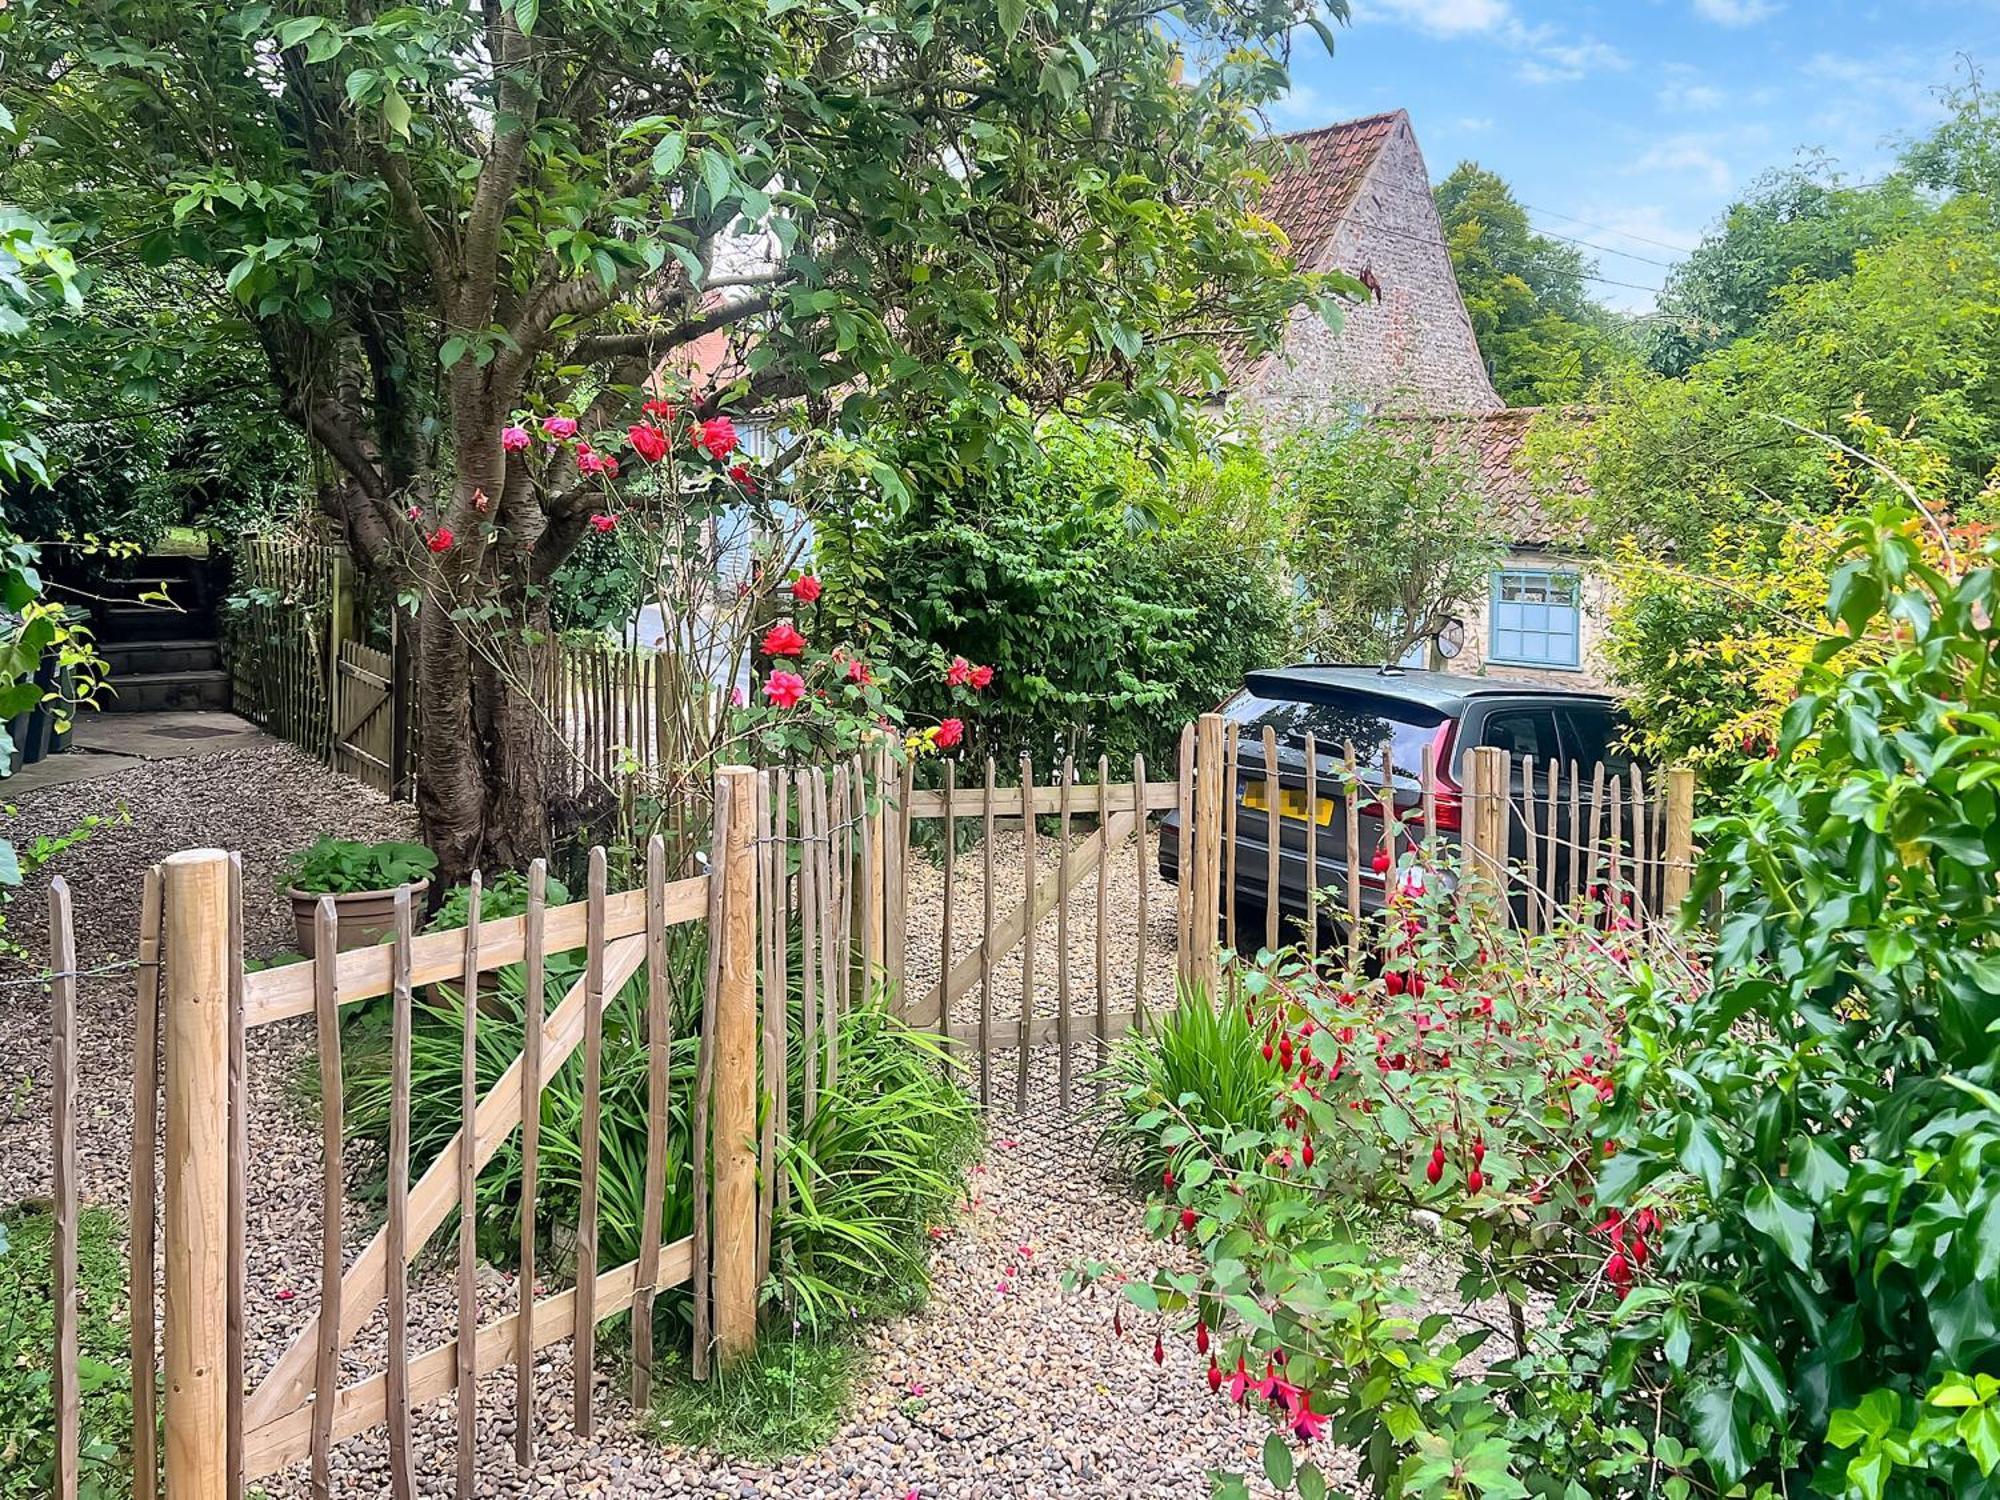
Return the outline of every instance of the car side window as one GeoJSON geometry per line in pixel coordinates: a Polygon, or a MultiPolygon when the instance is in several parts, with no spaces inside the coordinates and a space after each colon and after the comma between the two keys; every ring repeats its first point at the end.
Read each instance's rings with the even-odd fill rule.
{"type": "Polygon", "coordinates": [[[1558,753],[1558,737],[1553,713],[1545,709],[1502,709],[1487,715],[1479,738],[1483,745],[1505,750],[1519,762],[1521,758],[1533,756],[1538,762],[1554,758],[1558,753]]]}
{"type": "Polygon", "coordinates": [[[1619,724],[1610,709],[1594,705],[1576,705],[1557,710],[1556,715],[1562,736],[1564,756],[1587,768],[1602,763],[1609,774],[1623,774],[1630,769],[1631,757],[1619,744],[1619,724]]]}

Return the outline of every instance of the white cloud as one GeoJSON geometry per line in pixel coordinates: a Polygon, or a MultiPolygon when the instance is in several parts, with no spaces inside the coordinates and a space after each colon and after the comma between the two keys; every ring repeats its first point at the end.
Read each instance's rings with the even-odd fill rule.
{"type": "Polygon", "coordinates": [[[1596,73],[1625,70],[1631,63],[1617,48],[1588,36],[1573,36],[1550,24],[1525,22],[1515,11],[1511,0],[1355,0],[1355,21],[1394,21],[1442,39],[1473,37],[1489,38],[1522,57],[1516,75],[1532,85],[1575,81],[1596,73]]]}
{"type": "Polygon", "coordinates": [[[1468,117],[1459,118],[1453,122],[1455,128],[1462,133],[1477,134],[1488,132],[1494,128],[1496,121],[1490,117],[1468,117]]]}
{"type": "Polygon", "coordinates": [[[1641,172],[1682,173],[1702,177],[1716,193],[1726,192],[1733,181],[1733,172],[1715,149],[1716,141],[1712,138],[1691,134],[1682,134],[1663,139],[1651,147],[1634,165],[1634,170],[1641,172]]]}
{"type": "Polygon", "coordinates": [[[1694,10],[1704,19],[1724,26],[1739,27],[1755,24],[1774,15],[1783,7],[1775,0],[1694,0],[1694,10]]]}
{"type": "Polygon", "coordinates": [[[1713,85],[1685,80],[1670,80],[1659,89],[1656,96],[1662,107],[1671,112],[1684,114],[1705,113],[1720,109],[1727,100],[1725,93],[1713,85]]]}
{"type": "Polygon", "coordinates": [[[1397,20],[1438,36],[1454,36],[1494,31],[1512,16],[1510,0],[1367,0],[1366,6],[1356,5],[1357,19],[1383,18],[1397,20]]]}

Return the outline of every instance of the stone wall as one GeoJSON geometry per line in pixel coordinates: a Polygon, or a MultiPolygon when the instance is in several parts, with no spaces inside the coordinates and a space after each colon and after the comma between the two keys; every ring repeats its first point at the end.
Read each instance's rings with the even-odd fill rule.
{"type": "Polygon", "coordinates": [[[1240,395],[1276,426],[1298,425],[1361,408],[1439,414],[1482,413],[1503,406],[1491,384],[1462,302],[1431,193],[1427,170],[1413,131],[1404,120],[1384,143],[1361,191],[1315,269],[1370,273],[1380,288],[1378,300],[1349,308],[1342,328],[1335,333],[1311,310],[1295,310],[1283,350],[1270,358],[1240,395]]]}

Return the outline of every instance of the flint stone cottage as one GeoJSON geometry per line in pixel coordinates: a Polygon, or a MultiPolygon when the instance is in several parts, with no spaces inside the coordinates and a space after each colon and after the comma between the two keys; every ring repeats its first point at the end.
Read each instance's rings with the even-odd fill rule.
{"type": "Polygon", "coordinates": [[[1288,135],[1293,157],[1274,172],[1259,208],[1287,237],[1295,263],[1314,271],[1343,271],[1368,287],[1369,300],[1351,308],[1337,332],[1308,309],[1295,310],[1280,348],[1232,369],[1230,398],[1277,428],[1354,417],[1433,427],[1437,444],[1464,449],[1510,552],[1482,597],[1463,601],[1463,651],[1445,665],[1450,671],[1577,686],[1604,682],[1600,645],[1608,589],[1586,564],[1573,530],[1539,504],[1517,460],[1535,409],[1505,407],[1492,385],[1458,287],[1423,157],[1407,112],[1400,110],[1288,135]]]}

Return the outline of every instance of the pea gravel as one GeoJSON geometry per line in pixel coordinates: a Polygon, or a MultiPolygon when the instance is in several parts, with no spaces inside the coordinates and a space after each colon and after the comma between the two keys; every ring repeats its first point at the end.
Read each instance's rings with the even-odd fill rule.
{"type": "MultiPolygon", "coordinates": [[[[1055,1105],[1056,1049],[1032,1052],[1030,1109],[1011,1110],[1016,1052],[995,1054],[996,1105],[961,1215],[936,1238],[931,1299],[920,1313],[863,1331],[865,1356],[848,1420],[825,1450],[768,1467],[729,1461],[652,1435],[628,1408],[613,1359],[599,1371],[599,1432],[586,1443],[569,1426],[569,1344],[544,1349],[536,1373],[541,1408],[536,1466],[524,1473],[512,1462],[513,1371],[481,1380],[478,1495],[891,1497],[1206,1496],[1211,1468],[1255,1472],[1267,1424],[1209,1396],[1191,1336],[1167,1331],[1162,1365],[1151,1358],[1156,1325],[1136,1314],[1113,1332],[1113,1288],[1064,1292],[1063,1273],[1093,1261],[1141,1278],[1177,1252],[1146,1237],[1141,1200],[1102,1153],[1088,1117],[1055,1105]]],[[[290,948],[289,910],[275,885],[284,856],[324,832],[371,840],[411,833],[412,812],[274,742],[251,750],[146,764],[100,781],[54,789],[23,802],[14,835],[58,834],[89,812],[126,816],[50,865],[76,888],[78,953],[86,966],[131,957],[143,868],[176,849],[214,844],[244,853],[247,940],[253,956],[290,948]]],[[[318,1275],[318,1128],[297,1105],[297,1074],[312,1040],[304,1017],[253,1032],[248,1339],[253,1382],[315,1307],[318,1275]]],[[[122,1208],[127,1196],[133,982],[123,973],[81,985],[83,1112],[78,1144],[84,1197],[122,1208]]],[[[48,1193],[47,1012],[34,988],[0,988],[0,1206],[48,1193]]],[[[1130,1009],[1137,945],[1148,946],[1148,1003],[1172,1003],[1173,890],[1151,873],[1149,930],[1137,930],[1138,857],[1130,843],[1114,855],[1108,899],[1115,1010],[1130,1009]]],[[[921,858],[913,866],[909,970],[913,996],[939,972],[942,870],[921,858]]],[[[412,1276],[413,1348],[449,1338],[455,1306],[446,1242],[412,1276]]],[[[456,1443],[449,1396],[418,1413],[415,1462],[422,1494],[450,1494],[456,1443]]],[[[386,1495],[386,1447],[378,1431],[340,1444],[333,1473],[337,1494],[386,1495]]],[[[1072,996],[1081,1020],[1094,1011],[1095,887],[1084,881],[1073,905],[1072,996]]],[[[24,892],[9,920],[33,961],[8,963],[8,978],[28,976],[42,962],[46,909],[39,889],[24,892]]],[[[957,863],[955,956],[974,949],[981,862],[976,849],[957,863]]],[[[345,1381],[379,1370],[384,1330],[379,1316],[344,1354],[345,1381]]],[[[1001,833],[995,899],[1002,912],[1021,893],[1018,833],[1001,833]]],[[[1056,919],[1041,923],[1036,1012],[1054,1014],[1056,919]]],[[[994,1014],[1005,1023],[1018,1013],[1019,959],[995,970],[994,1014]]],[[[480,1294],[485,1318],[512,1305],[511,1277],[483,1267],[480,1294]]],[[[350,1255],[375,1227],[374,1210],[350,1200],[344,1218],[350,1255]]],[[[302,1465],[261,1482],[271,1500],[307,1493],[302,1465]]],[[[1087,1097],[1091,1049],[1075,1052],[1077,1104],[1087,1097]]],[[[1333,1478],[1349,1475],[1352,1461],[1324,1453],[1333,1478]]],[[[961,1023],[977,1016],[976,991],[954,1010],[961,1023]]],[[[1053,868],[1054,839],[1043,838],[1041,868],[1053,868]]]]}

